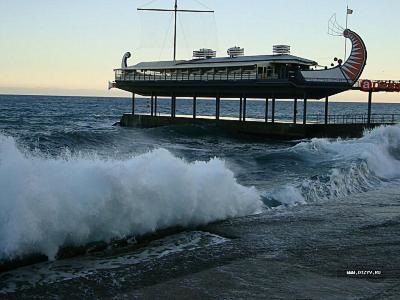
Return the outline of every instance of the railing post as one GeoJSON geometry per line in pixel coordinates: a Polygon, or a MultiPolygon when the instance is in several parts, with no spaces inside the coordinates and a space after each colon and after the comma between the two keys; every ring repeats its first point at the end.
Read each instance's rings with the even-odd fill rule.
{"type": "Polygon", "coordinates": [[[372,100],[372,91],[369,91],[368,96],[368,111],[367,124],[370,125],[371,123],[371,116],[372,100]]]}
{"type": "Polygon", "coordinates": [[[220,118],[220,98],[219,94],[216,98],[216,120],[219,120],[220,118]]]}
{"type": "Polygon", "coordinates": [[[325,99],[325,125],[329,124],[328,123],[328,111],[329,107],[328,105],[329,101],[329,97],[327,96],[325,99]]]}
{"type": "Polygon", "coordinates": [[[172,93],[171,102],[171,117],[175,117],[175,93],[172,93]]]}
{"type": "Polygon", "coordinates": [[[174,95],[174,119],[176,116],[176,102],[177,100],[176,95],[174,95]]]}
{"type": "Polygon", "coordinates": [[[135,93],[132,93],[132,116],[135,115],[135,93]]]}
{"type": "Polygon", "coordinates": [[[157,107],[158,105],[157,106],[158,102],[157,104],[158,100],[158,96],[156,94],[154,97],[154,115],[157,116],[157,107]]]}
{"type": "Polygon", "coordinates": [[[293,111],[294,109],[293,116],[293,124],[296,124],[297,122],[297,98],[295,98],[294,101],[294,106],[293,111]]]}
{"type": "Polygon", "coordinates": [[[275,96],[273,96],[272,101],[272,107],[271,111],[272,109],[271,115],[272,113],[271,118],[271,122],[274,123],[275,123],[275,100],[276,102],[275,96]]]}
{"type": "Polygon", "coordinates": [[[245,121],[246,121],[246,112],[247,106],[246,108],[247,104],[247,97],[243,97],[243,115],[242,120],[245,121]]]}
{"type": "Polygon", "coordinates": [[[239,121],[242,121],[243,111],[243,98],[241,95],[239,102],[239,121]]]}
{"type": "Polygon", "coordinates": [[[197,98],[195,95],[193,98],[193,119],[196,119],[197,107],[197,98]]]}
{"type": "Polygon", "coordinates": [[[307,99],[305,96],[304,100],[304,104],[303,115],[303,125],[306,125],[307,121],[307,99]]]}
{"type": "Polygon", "coordinates": [[[150,102],[151,100],[150,107],[150,115],[153,116],[154,114],[154,97],[152,92],[151,95],[150,102]]]}
{"type": "Polygon", "coordinates": [[[269,98],[266,98],[265,105],[265,122],[268,123],[268,110],[269,102],[269,98]]]}

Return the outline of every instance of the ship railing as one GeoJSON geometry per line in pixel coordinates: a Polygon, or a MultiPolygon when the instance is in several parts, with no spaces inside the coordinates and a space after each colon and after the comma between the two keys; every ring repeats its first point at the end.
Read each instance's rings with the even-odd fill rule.
{"type": "MultiPolygon", "coordinates": [[[[225,73],[215,74],[211,73],[207,74],[165,74],[156,74],[134,73],[129,73],[123,72],[121,73],[116,73],[115,80],[120,81],[210,81],[215,80],[220,81],[225,80],[223,81],[256,80],[279,80],[279,77],[277,75],[271,76],[266,76],[262,74],[250,73],[225,73]]],[[[348,83],[348,81],[344,79],[336,78],[308,78],[304,81],[311,83],[317,83],[317,84],[329,82],[332,83],[348,83]]],[[[293,77],[289,77],[288,80],[297,80],[293,77]]]]}
{"type": "Polygon", "coordinates": [[[349,81],[345,79],[341,78],[305,78],[303,79],[307,82],[326,83],[324,82],[337,83],[349,83],[349,81]]]}
{"type": "MultiPolygon", "coordinates": [[[[329,114],[327,120],[328,124],[368,124],[368,114],[329,114]]],[[[393,124],[400,123],[400,114],[393,113],[391,114],[371,114],[370,123],[375,124],[393,124]]],[[[325,114],[309,114],[307,117],[307,123],[325,124],[325,114]]]]}
{"type": "Polygon", "coordinates": [[[253,73],[246,73],[222,74],[181,74],[175,75],[159,74],[152,74],[123,73],[115,75],[115,80],[120,81],[214,81],[212,80],[220,81],[225,80],[233,81],[244,80],[254,80],[258,79],[257,74],[253,73]]]}

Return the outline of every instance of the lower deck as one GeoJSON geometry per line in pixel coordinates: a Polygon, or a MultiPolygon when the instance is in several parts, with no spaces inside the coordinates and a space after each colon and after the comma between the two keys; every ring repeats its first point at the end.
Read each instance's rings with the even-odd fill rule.
{"type": "Polygon", "coordinates": [[[168,97],[172,96],[181,97],[211,97],[234,98],[246,97],[251,98],[304,99],[318,99],[337,94],[350,89],[349,83],[343,82],[324,82],[302,83],[295,80],[255,80],[224,80],[192,81],[188,80],[184,81],[147,80],[139,81],[120,80],[116,81],[114,87],[143,96],[151,96],[168,97]]]}

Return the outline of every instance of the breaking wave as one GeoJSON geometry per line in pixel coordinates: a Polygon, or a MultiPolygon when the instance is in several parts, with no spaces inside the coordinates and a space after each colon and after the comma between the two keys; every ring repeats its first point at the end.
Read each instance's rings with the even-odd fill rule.
{"type": "Polygon", "coordinates": [[[265,202],[274,206],[283,205],[288,206],[345,197],[352,194],[364,192],[378,187],[383,183],[392,181],[400,178],[400,126],[388,126],[366,131],[362,138],[345,140],[313,139],[309,141],[300,143],[288,150],[295,153],[299,156],[312,161],[317,170],[320,164],[328,163],[334,166],[328,174],[318,175],[303,180],[297,184],[290,184],[272,191],[263,197],[265,202]]]}
{"type": "Polygon", "coordinates": [[[95,241],[110,241],[111,239],[147,233],[171,226],[194,226],[231,217],[247,215],[260,211],[263,205],[259,193],[255,188],[243,186],[237,183],[233,173],[225,165],[224,161],[215,158],[208,161],[198,161],[190,163],[174,156],[166,150],[159,149],[124,160],[103,160],[94,155],[73,155],[68,153],[56,158],[46,157],[39,153],[31,153],[18,147],[13,137],[0,136],[0,260],[7,260],[31,254],[45,254],[51,259],[55,258],[61,246],[79,246],[95,241]]]}
{"type": "Polygon", "coordinates": [[[389,126],[374,129],[365,133],[362,138],[345,140],[315,139],[305,141],[285,150],[293,156],[309,162],[308,166],[316,169],[316,175],[278,186],[274,189],[261,193],[253,187],[241,186],[222,160],[216,158],[206,161],[187,162],[162,148],[126,159],[103,159],[93,154],[73,154],[67,152],[56,157],[46,156],[39,152],[30,152],[18,146],[13,138],[0,134],[0,261],[18,258],[31,254],[45,254],[51,259],[55,258],[60,247],[84,245],[96,241],[109,241],[135,235],[139,235],[174,226],[195,226],[218,220],[260,212],[264,206],[289,206],[339,198],[373,189],[400,179],[400,126],[389,126]]]}

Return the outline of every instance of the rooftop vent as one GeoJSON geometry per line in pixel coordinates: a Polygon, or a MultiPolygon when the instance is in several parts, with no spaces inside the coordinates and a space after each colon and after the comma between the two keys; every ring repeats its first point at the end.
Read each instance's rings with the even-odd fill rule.
{"type": "Polygon", "coordinates": [[[279,55],[290,54],[290,46],[288,45],[274,45],[273,48],[273,54],[275,55],[279,55]]]}
{"type": "Polygon", "coordinates": [[[233,47],[232,47],[227,50],[227,53],[230,58],[238,57],[239,56],[243,56],[244,54],[244,48],[241,48],[237,46],[233,47]]]}
{"type": "Polygon", "coordinates": [[[201,49],[193,51],[193,58],[198,59],[207,59],[216,57],[216,51],[215,51],[211,49],[210,49],[205,48],[201,49]]]}

